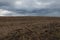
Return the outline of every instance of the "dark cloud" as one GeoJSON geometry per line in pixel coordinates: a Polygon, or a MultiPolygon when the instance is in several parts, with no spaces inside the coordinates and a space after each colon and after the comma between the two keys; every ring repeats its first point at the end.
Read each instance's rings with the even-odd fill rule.
{"type": "Polygon", "coordinates": [[[0,0],[0,12],[1,14],[0,15],[4,16],[2,15],[11,16],[60,16],[60,0],[0,0]],[[4,14],[4,12],[5,12],[5,13],[4,14]]]}

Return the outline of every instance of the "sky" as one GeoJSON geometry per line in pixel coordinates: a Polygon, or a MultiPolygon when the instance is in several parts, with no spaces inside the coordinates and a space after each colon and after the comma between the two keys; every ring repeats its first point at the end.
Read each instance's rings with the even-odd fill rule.
{"type": "Polygon", "coordinates": [[[0,16],[60,16],[60,0],[0,0],[0,16]]]}

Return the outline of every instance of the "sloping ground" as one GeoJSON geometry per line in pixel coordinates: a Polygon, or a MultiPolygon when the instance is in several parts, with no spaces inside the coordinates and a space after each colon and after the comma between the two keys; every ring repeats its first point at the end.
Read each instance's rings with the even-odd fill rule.
{"type": "Polygon", "coordinates": [[[60,40],[60,18],[56,17],[0,17],[0,40],[60,40]]]}

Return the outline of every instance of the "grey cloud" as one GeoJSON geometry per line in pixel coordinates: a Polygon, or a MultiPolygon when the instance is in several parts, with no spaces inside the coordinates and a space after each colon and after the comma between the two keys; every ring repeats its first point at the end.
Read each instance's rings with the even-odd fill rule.
{"type": "Polygon", "coordinates": [[[25,16],[23,15],[28,16],[50,16],[48,15],[53,16],[60,16],[60,0],[4,0],[0,0],[0,9],[9,10],[7,11],[12,11],[14,13],[6,14],[4,15],[9,15],[12,16],[10,15],[14,16],[12,15],[20,16],[18,15],[22,16],[21,15],[25,16]],[[18,1],[18,3],[16,5],[15,2],[18,1]],[[19,2],[21,1],[21,3],[19,2]]]}
{"type": "Polygon", "coordinates": [[[21,9],[28,9],[26,10],[31,9],[39,8],[37,9],[41,8],[40,9],[42,8],[51,8],[49,7],[54,8],[58,8],[59,7],[60,9],[60,0],[20,0],[22,3],[23,4],[19,6],[19,4],[15,6],[14,2],[15,4],[16,1],[20,1],[18,0],[0,0],[1,4],[0,3],[1,6],[4,5],[6,6],[7,5],[11,6],[11,8],[18,9],[16,8],[21,9]],[[36,4],[34,3],[39,2],[40,4],[40,1],[42,5],[40,6],[39,6],[36,4]],[[47,3],[47,6],[45,7],[43,5],[44,2],[45,6],[47,3]],[[8,4],[6,4],[6,3],[7,3],[8,4]],[[49,4],[50,3],[52,4],[49,4]],[[46,4],[45,4],[45,3],[46,3],[46,4]]]}

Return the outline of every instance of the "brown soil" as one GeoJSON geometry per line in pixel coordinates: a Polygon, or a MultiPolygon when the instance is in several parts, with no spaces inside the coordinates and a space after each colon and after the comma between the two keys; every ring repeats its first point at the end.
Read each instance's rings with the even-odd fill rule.
{"type": "Polygon", "coordinates": [[[60,40],[60,18],[58,17],[30,17],[26,16],[28,17],[0,17],[0,40],[60,40]]]}

